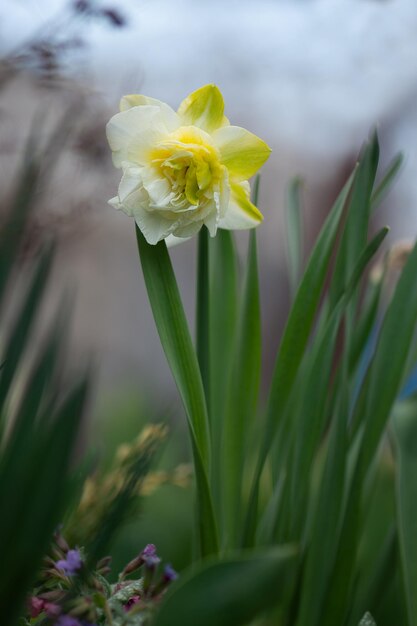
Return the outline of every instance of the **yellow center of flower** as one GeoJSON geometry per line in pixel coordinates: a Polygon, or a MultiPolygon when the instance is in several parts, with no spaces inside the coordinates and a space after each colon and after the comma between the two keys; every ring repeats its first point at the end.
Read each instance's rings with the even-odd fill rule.
{"type": "Polygon", "coordinates": [[[198,206],[207,199],[213,197],[213,186],[218,183],[222,169],[219,154],[207,133],[195,127],[191,126],[181,128],[171,134],[154,148],[151,155],[151,163],[158,171],[158,175],[168,180],[173,195],[170,200],[173,206],[180,208],[185,208],[190,205],[198,206]]]}

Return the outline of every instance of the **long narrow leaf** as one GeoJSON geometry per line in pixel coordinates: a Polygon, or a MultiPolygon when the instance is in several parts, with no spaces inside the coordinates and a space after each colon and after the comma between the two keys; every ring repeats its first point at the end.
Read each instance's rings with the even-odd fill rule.
{"type": "Polygon", "coordinates": [[[417,244],[411,253],[400,277],[391,303],[386,313],[375,354],[366,381],[366,394],[361,403],[362,414],[357,417],[359,424],[363,424],[363,434],[358,458],[349,492],[345,518],[339,544],[338,556],[328,592],[329,601],[326,605],[326,614],[323,618],[323,625],[329,626],[334,622],[335,616],[340,616],[344,608],[347,612],[349,594],[352,588],[353,570],[357,548],[357,538],[360,509],[360,496],[367,471],[373,459],[396,398],[400,391],[407,360],[417,319],[417,244]]]}
{"type": "Polygon", "coordinates": [[[417,403],[415,398],[402,402],[394,414],[394,428],[398,461],[397,482],[397,510],[398,530],[402,570],[406,596],[409,626],[417,626],[417,596],[416,592],[417,578],[417,485],[416,481],[417,471],[417,403]]]}
{"type": "Polygon", "coordinates": [[[224,506],[227,522],[227,531],[230,542],[234,545],[239,535],[239,529],[242,512],[242,481],[249,437],[256,409],[259,389],[261,362],[261,328],[256,233],[253,229],[250,234],[247,262],[247,270],[240,315],[240,319],[229,405],[226,420],[223,445],[224,463],[224,506]]]}
{"type": "Polygon", "coordinates": [[[219,230],[215,238],[210,240],[210,377],[211,383],[209,409],[210,423],[212,438],[212,475],[213,497],[219,511],[221,511],[221,495],[223,487],[225,469],[223,466],[222,449],[227,410],[227,400],[231,383],[231,368],[235,345],[238,314],[237,287],[237,261],[235,247],[232,232],[224,230],[219,230]]]}
{"type": "Polygon", "coordinates": [[[300,178],[295,178],[289,186],[287,194],[286,214],[287,232],[287,249],[289,272],[291,294],[294,296],[297,290],[301,275],[303,246],[303,238],[301,209],[300,192],[302,184],[300,178]]]}
{"type": "Polygon", "coordinates": [[[216,553],[218,549],[218,541],[217,528],[208,478],[210,471],[210,444],[207,411],[200,371],[188,328],[177,285],[165,242],[161,242],[154,246],[148,244],[138,228],[136,226],[136,232],[143,273],[148,294],[159,336],[185,408],[192,440],[197,486],[198,525],[200,530],[200,547],[202,555],[216,553]]]}
{"type": "Polygon", "coordinates": [[[285,408],[291,393],[311,330],[320,300],[343,209],[352,185],[354,176],[352,175],[344,187],[327,219],[310,257],[307,268],[300,285],[284,331],[275,366],[271,388],[267,413],[265,433],[260,455],[252,487],[245,527],[243,542],[244,546],[252,546],[254,541],[258,508],[259,482],[267,456],[276,434],[285,408]]]}

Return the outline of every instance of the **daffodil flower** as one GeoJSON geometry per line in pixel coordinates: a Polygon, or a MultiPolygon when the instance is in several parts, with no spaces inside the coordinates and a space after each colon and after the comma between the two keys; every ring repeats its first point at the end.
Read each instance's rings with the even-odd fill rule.
{"type": "Polygon", "coordinates": [[[271,150],[264,141],[243,128],[231,125],[225,116],[223,98],[217,86],[207,85],[188,95],[176,112],[168,105],[158,100],[141,95],[129,95],[122,98],[119,113],[113,116],[107,124],[107,136],[112,152],[114,165],[123,172],[117,195],[109,201],[111,205],[133,217],[149,244],[155,244],[171,235],[181,238],[187,238],[195,234],[205,225],[213,237],[218,229],[246,229],[256,227],[264,217],[250,199],[249,178],[254,175],[268,158],[271,150]]]}

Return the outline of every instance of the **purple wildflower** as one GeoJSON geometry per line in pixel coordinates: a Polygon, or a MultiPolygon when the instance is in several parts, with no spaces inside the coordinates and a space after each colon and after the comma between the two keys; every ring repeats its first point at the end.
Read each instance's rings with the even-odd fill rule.
{"type": "Polygon", "coordinates": [[[68,615],[63,615],[55,622],[55,626],[82,626],[81,622],[78,619],[68,615]]]}
{"type": "Polygon", "coordinates": [[[171,582],[175,581],[178,577],[178,573],[174,570],[170,564],[166,564],[168,565],[165,565],[163,577],[165,582],[171,582]]]}
{"type": "Polygon", "coordinates": [[[125,603],[124,607],[123,607],[126,612],[130,611],[131,608],[140,602],[141,599],[139,595],[134,595],[125,603]]]}
{"type": "Polygon", "coordinates": [[[29,601],[29,607],[30,613],[32,618],[36,618],[40,613],[45,612],[47,616],[51,618],[55,618],[59,616],[61,612],[60,606],[54,603],[49,602],[43,599],[44,598],[31,597],[29,601]]]}
{"type": "Polygon", "coordinates": [[[79,550],[74,550],[69,550],[67,554],[65,559],[62,559],[56,562],[56,567],[61,570],[67,575],[73,575],[82,568],[82,561],[81,556],[79,550]]]}
{"type": "Polygon", "coordinates": [[[156,556],[149,556],[143,558],[146,569],[154,571],[161,561],[159,557],[155,555],[156,556]]]}
{"type": "Polygon", "coordinates": [[[143,549],[142,554],[143,557],[155,557],[156,555],[156,548],[154,544],[147,544],[145,548],[143,549]]]}

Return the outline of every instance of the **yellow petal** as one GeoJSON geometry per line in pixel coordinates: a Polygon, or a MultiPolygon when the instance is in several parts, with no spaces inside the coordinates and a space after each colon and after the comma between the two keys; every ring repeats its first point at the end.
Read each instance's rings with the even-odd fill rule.
{"type": "Polygon", "coordinates": [[[258,137],[243,128],[236,126],[226,126],[215,131],[212,135],[213,140],[221,155],[221,161],[227,168],[232,179],[236,181],[242,181],[246,180],[255,174],[269,157],[271,150],[267,144],[258,137]]]}
{"type": "Polygon", "coordinates": [[[240,229],[238,230],[254,228],[263,220],[263,216],[254,204],[250,201],[249,196],[250,190],[249,185],[246,181],[245,183],[231,183],[231,194],[228,207],[225,216],[219,221],[219,227],[224,229],[231,230],[240,229]]]}
{"type": "Polygon", "coordinates": [[[209,133],[221,127],[228,122],[224,115],[224,103],[222,95],[220,91],[215,85],[209,84],[191,93],[181,104],[178,110],[178,113],[184,125],[193,125],[199,127],[209,133]]]}

